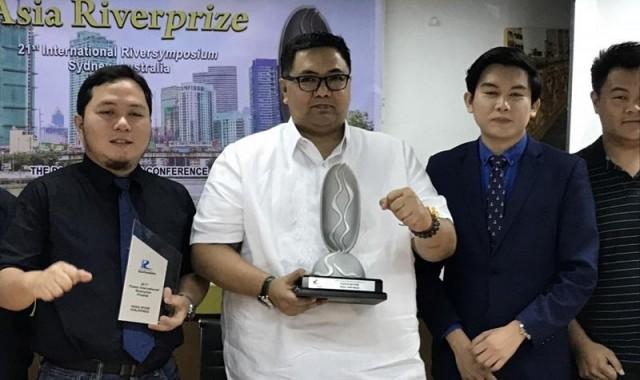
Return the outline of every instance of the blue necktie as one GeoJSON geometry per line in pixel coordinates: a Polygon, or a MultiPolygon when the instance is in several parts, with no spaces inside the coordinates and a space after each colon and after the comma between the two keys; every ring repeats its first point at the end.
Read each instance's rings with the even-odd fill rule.
{"type": "MultiPolygon", "coordinates": [[[[114,183],[120,191],[118,199],[120,234],[120,247],[121,273],[123,281],[125,276],[132,233],[133,222],[136,217],[136,212],[131,200],[129,189],[130,181],[126,178],[115,178],[114,183]]],[[[123,347],[134,359],[140,363],[144,361],[155,345],[155,339],[145,325],[135,323],[123,322],[123,347]]]]}
{"type": "Polygon", "coordinates": [[[507,159],[501,155],[497,156],[493,155],[489,158],[489,164],[491,168],[489,178],[487,193],[487,224],[491,246],[493,248],[503,230],[503,222],[505,205],[506,191],[504,173],[504,169],[507,164],[507,159]]]}

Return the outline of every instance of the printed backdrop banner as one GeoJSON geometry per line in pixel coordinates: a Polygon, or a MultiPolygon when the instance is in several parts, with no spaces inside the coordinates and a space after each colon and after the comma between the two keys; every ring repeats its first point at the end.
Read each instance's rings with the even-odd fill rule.
{"type": "Polygon", "coordinates": [[[284,0],[155,1],[141,0],[0,0],[0,184],[16,194],[32,179],[82,159],[82,145],[73,123],[77,92],[84,79],[98,68],[113,64],[130,64],[146,78],[153,92],[152,140],[141,164],[145,170],[178,180],[186,186],[196,201],[212,163],[225,146],[247,135],[267,129],[288,118],[288,110],[280,102],[278,57],[283,42],[303,32],[328,31],[344,37],[352,53],[352,101],[348,120],[356,126],[372,129],[379,123],[382,69],[382,0],[318,0],[312,1],[284,0]]]}

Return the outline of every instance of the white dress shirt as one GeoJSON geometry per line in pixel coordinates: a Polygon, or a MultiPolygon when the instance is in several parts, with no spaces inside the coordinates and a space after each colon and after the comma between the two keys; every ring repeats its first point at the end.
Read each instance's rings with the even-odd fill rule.
{"type": "Polygon", "coordinates": [[[381,210],[378,201],[392,190],[408,186],[414,190],[426,205],[437,207],[441,217],[452,219],[444,199],[436,193],[422,165],[406,143],[387,135],[346,126],[343,140],[325,160],[313,143],[300,135],[291,120],[269,130],[249,136],[228,146],[214,163],[198,205],[190,243],[243,243],[240,255],[249,263],[276,276],[285,275],[300,267],[310,271],[317,260],[328,253],[321,234],[321,195],[323,179],[329,168],[336,163],[347,163],[357,177],[361,202],[361,220],[358,240],[351,252],[360,260],[368,277],[381,279],[389,299],[377,305],[324,304],[293,317],[285,315],[276,309],[269,309],[252,297],[225,291],[223,305],[224,357],[229,379],[425,379],[424,365],[419,355],[420,340],[416,315],[415,278],[410,231],[397,220],[391,212],[381,210]]]}

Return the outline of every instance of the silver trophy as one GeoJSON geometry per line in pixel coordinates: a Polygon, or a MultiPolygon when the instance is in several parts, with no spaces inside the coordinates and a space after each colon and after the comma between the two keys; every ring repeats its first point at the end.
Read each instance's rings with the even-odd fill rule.
{"type": "Polygon", "coordinates": [[[321,206],[321,222],[323,239],[328,250],[328,254],[316,262],[310,275],[303,276],[295,289],[297,296],[327,299],[331,302],[373,304],[386,300],[386,293],[382,292],[382,280],[366,278],[365,271],[359,260],[351,252],[357,241],[360,224],[360,196],[355,176],[347,164],[341,163],[330,168],[323,181],[321,206]]]}

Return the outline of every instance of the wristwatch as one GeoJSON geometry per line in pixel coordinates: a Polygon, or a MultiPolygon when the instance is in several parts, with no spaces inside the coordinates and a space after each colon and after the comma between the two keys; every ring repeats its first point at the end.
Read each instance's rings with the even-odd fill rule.
{"type": "Polygon", "coordinates": [[[187,310],[187,314],[185,318],[185,321],[191,321],[195,320],[196,314],[196,309],[192,300],[191,297],[183,293],[179,293],[178,295],[185,297],[189,302],[188,308],[187,310]]]}
{"type": "Polygon", "coordinates": [[[426,239],[431,237],[435,235],[438,231],[440,227],[439,214],[436,208],[432,207],[427,207],[427,211],[428,209],[432,221],[431,226],[428,230],[418,232],[411,230],[412,235],[417,238],[426,239]]]}
{"type": "Polygon", "coordinates": [[[264,281],[262,286],[261,291],[257,298],[259,302],[260,302],[264,305],[269,308],[274,308],[274,306],[268,295],[271,282],[275,279],[275,276],[269,275],[271,276],[266,277],[264,281]]]}

